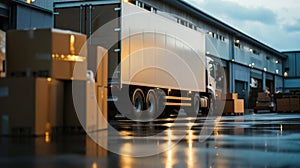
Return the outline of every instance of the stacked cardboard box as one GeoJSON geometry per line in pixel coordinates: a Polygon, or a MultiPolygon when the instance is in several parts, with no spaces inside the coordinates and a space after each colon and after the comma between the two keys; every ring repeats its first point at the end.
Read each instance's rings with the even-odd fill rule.
{"type": "Polygon", "coordinates": [[[257,112],[259,110],[267,110],[274,111],[274,105],[271,98],[269,94],[265,92],[259,92],[258,95],[256,103],[256,107],[254,107],[254,112],[257,112]]]}
{"type": "Polygon", "coordinates": [[[88,59],[89,77],[88,81],[86,84],[85,88],[80,90],[86,90],[86,93],[81,93],[86,96],[86,118],[84,123],[86,131],[90,133],[99,130],[107,129],[108,125],[107,116],[107,97],[108,93],[107,89],[108,83],[108,55],[107,50],[99,46],[89,46],[89,55],[88,59]]]}
{"type": "Polygon", "coordinates": [[[62,127],[62,121],[63,103],[62,99],[63,89],[63,83],[60,81],[54,79],[25,77],[19,78],[12,78],[0,79],[0,108],[1,106],[0,115],[1,116],[0,125],[1,129],[0,130],[1,134],[16,134],[20,135],[25,134],[40,135],[44,135],[46,131],[50,132],[52,128],[62,127]]]}
{"type": "Polygon", "coordinates": [[[53,29],[37,29],[33,30],[12,30],[7,33],[7,52],[9,56],[8,65],[8,77],[0,81],[0,134],[20,134],[43,135],[57,129],[55,128],[62,128],[66,131],[74,132],[78,131],[82,132],[84,127],[89,132],[107,128],[107,86],[108,62],[107,51],[103,48],[96,46],[94,48],[96,52],[91,54],[90,67],[94,67],[94,73],[98,72],[95,81],[93,75],[87,78],[87,63],[86,36],[78,33],[53,29]]]}
{"type": "Polygon", "coordinates": [[[35,29],[33,30],[11,30],[7,32],[7,77],[14,77],[32,76],[45,77],[49,77],[62,80],[86,80],[87,61],[86,60],[87,55],[86,42],[86,36],[84,35],[68,31],[64,31],[56,29],[35,29]],[[81,69],[77,71],[76,69],[81,69]]]}
{"type": "Polygon", "coordinates": [[[286,93],[280,93],[276,94],[276,98],[277,110],[279,112],[300,112],[300,95],[298,90],[291,90],[290,92],[286,93]]]}
{"type": "Polygon", "coordinates": [[[84,35],[68,31],[64,31],[55,29],[36,29],[32,30],[12,30],[7,32],[7,56],[8,54],[7,74],[8,78],[3,78],[0,82],[0,105],[1,111],[0,118],[1,134],[20,134],[43,135],[48,132],[57,128],[65,127],[80,128],[82,123],[86,123],[87,116],[87,111],[95,111],[96,107],[92,107],[90,99],[92,96],[88,95],[87,86],[87,63],[86,36],[84,35]],[[72,95],[72,81],[79,81],[83,87],[85,95],[80,99],[84,113],[76,113],[75,106],[72,95]],[[83,122],[79,123],[78,115],[82,115],[83,122]]]}
{"type": "Polygon", "coordinates": [[[225,102],[224,113],[226,115],[232,115],[230,114],[237,115],[244,115],[244,100],[242,99],[238,99],[238,94],[236,93],[228,93],[230,94],[226,94],[226,98],[225,102]]]}

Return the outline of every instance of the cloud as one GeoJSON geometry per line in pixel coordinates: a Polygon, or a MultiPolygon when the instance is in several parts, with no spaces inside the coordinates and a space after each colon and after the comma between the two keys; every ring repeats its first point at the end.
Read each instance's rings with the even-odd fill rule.
{"type": "Polygon", "coordinates": [[[229,18],[241,21],[252,21],[259,22],[265,24],[276,24],[277,22],[277,15],[271,10],[263,7],[259,7],[253,8],[245,6],[240,5],[240,4],[229,1],[211,0],[207,0],[200,2],[196,0],[192,0],[194,4],[198,4],[199,8],[209,13],[213,13],[219,15],[220,15],[226,18],[229,18]]]}
{"type": "Polygon", "coordinates": [[[284,30],[288,32],[289,33],[300,33],[300,19],[297,19],[295,23],[294,24],[286,25],[283,26],[284,30]]]}
{"type": "Polygon", "coordinates": [[[225,23],[266,44],[273,48],[286,51],[291,50],[299,50],[300,46],[300,36],[297,34],[300,33],[300,3],[291,3],[299,0],[277,0],[279,1],[265,0],[264,1],[258,0],[245,1],[235,0],[183,0],[194,5],[195,7],[225,23]]]}

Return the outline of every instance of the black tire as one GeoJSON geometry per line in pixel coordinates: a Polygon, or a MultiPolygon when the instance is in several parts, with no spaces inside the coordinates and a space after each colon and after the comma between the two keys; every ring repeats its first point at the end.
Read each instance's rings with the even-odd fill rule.
{"type": "Polygon", "coordinates": [[[214,114],[216,111],[215,104],[215,100],[213,96],[211,95],[213,94],[209,95],[208,100],[208,106],[204,111],[205,115],[208,115],[210,113],[214,114]]]}
{"type": "Polygon", "coordinates": [[[170,114],[167,113],[169,112],[164,109],[166,109],[165,102],[166,104],[166,99],[165,97],[166,95],[164,91],[160,89],[155,89],[155,90],[157,97],[158,106],[157,110],[158,116],[160,118],[168,117],[170,114]]]}
{"type": "Polygon", "coordinates": [[[159,117],[160,117],[164,116],[165,100],[165,92],[160,89],[152,89],[148,91],[146,98],[146,106],[147,120],[153,120],[159,117]]]}
{"type": "Polygon", "coordinates": [[[217,115],[216,101],[215,98],[211,96],[210,98],[209,105],[210,106],[209,109],[209,113],[212,113],[214,117],[215,116],[217,115]]]}
{"type": "Polygon", "coordinates": [[[187,115],[190,117],[197,117],[198,114],[200,110],[201,105],[200,107],[200,97],[198,93],[194,94],[194,95],[192,99],[192,104],[191,108],[188,108],[187,111],[187,115]]]}
{"type": "Polygon", "coordinates": [[[117,115],[117,111],[111,110],[113,111],[108,111],[108,120],[114,120],[117,118],[115,116],[117,115]]]}
{"type": "Polygon", "coordinates": [[[143,119],[142,116],[143,111],[144,107],[144,98],[143,93],[141,89],[136,89],[133,94],[132,98],[132,102],[133,108],[134,119],[139,120],[143,119]]]}

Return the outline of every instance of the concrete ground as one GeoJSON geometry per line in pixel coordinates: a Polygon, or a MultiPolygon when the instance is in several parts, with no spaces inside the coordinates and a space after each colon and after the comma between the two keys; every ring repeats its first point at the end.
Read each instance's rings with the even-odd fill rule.
{"type": "Polygon", "coordinates": [[[300,167],[300,114],[288,114],[266,113],[253,114],[247,111],[246,116],[224,116],[220,118],[199,116],[197,118],[177,117],[173,117],[165,119],[160,119],[147,123],[139,123],[130,121],[124,118],[120,118],[110,123],[111,127],[107,130],[87,135],[83,133],[66,133],[54,136],[44,137],[1,137],[0,142],[0,167],[41,167],[45,168],[56,167],[100,168],[105,167],[122,167],[126,168],[137,167],[154,167],[158,168],[185,167],[195,168],[202,167],[220,167],[224,168],[239,167],[300,167]],[[97,145],[90,137],[90,136],[102,146],[97,145]]]}

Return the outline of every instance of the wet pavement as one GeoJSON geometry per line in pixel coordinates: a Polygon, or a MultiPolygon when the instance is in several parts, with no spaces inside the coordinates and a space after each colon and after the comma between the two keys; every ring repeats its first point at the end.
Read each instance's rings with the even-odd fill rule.
{"type": "Polygon", "coordinates": [[[92,135],[96,134],[100,143],[111,150],[108,151],[99,146],[84,133],[75,133],[77,134],[66,133],[62,135],[39,137],[1,137],[0,142],[0,167],[41,167],[45,168],[56,167],[74,167],[87,168],[120,167],[126,168],[137,167],[162,167],[166,168],[177,167],[189,167],[193,168],[206,167],[219,167],[223,168],[232,167],[300,167],[300,114],[282,114],[272,113],[254,114],[250,113],[244,116],[223,116],[217,120],[199,116],[196,119],[184,117],[179,118],[173,117],[166,119],[159,119],[149,123],[137,123],[121,118],[110,123],[113,127],[108,130],[114,129],[121,134],[116,134],[106,131],[90,134],[92,135]]]}

